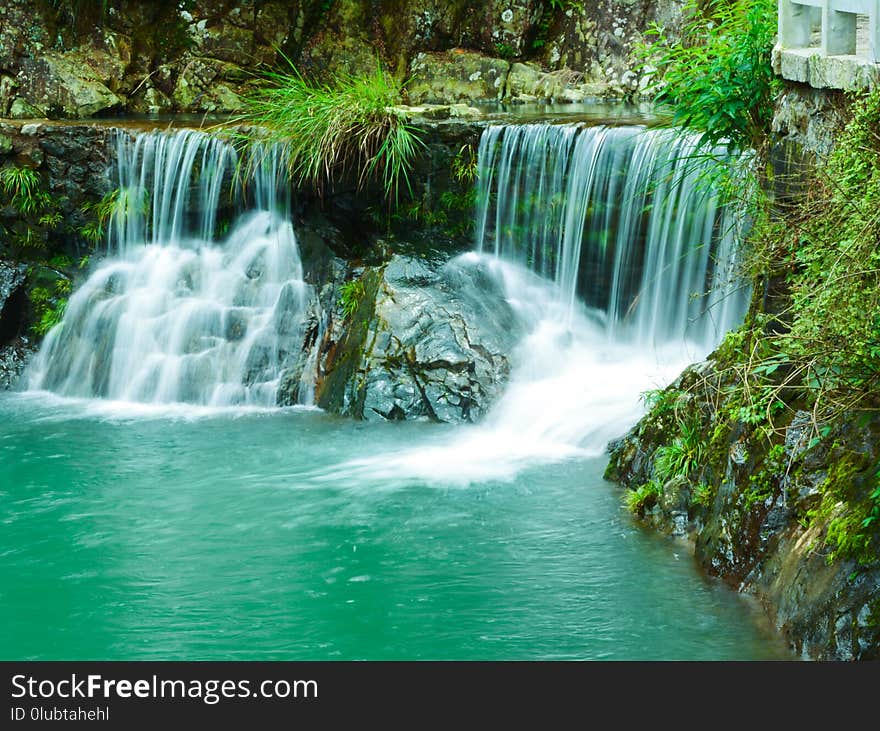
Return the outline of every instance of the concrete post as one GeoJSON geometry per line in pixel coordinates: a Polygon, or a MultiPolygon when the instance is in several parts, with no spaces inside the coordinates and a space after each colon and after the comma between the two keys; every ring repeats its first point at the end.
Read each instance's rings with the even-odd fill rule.
{"type": "Polygon", "coordinates": [[[871,61],[876,63],[880,61],[880,17],[880,3],[877,3],[869,15],[869,56],[871,61]]]}
{"type": "Polygon", "coordinates": [[[856,17],[855,13],[842,12],[831,9],[831,0],[825,0],[822,9],[822,52],[826,55],[850,55],[856,53],[856,17]]]}
{"type": "Polygon", "coordinates": [[[778,43],[781,48],[805,48],[810,46],[811,30],[813,19],[813,9],[805,5],[797,4],[789,0],[779,0],[778,7],[778,43]]]}

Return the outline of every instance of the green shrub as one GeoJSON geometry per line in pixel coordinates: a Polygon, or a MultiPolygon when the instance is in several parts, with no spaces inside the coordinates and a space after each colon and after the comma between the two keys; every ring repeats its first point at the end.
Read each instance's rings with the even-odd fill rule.
{"type": "Polygon", "coordinates": [[[669,444],[665,444],[657,449],[654,456],[654,466],[653,470],[654,478],[662,484],[675,477],[687,477],[700,465],[703,458],[704,446],[700,425],[697,421],[679,421],[678,425],[679,429],[678,433],[669,444]]]}
{"type": "Polygon", "coordinates": [[[68,279],[60,278],[50,288],[42,286],[35,287],[30,291],[29,296],[34,309],[35,321],[31,328],[32,333],[39,337],[43,337],[54,327],[62,321],[71,289],[71,284],[68,279]]]}
{"type": "Polygon", "coordinates": [[[717,487],[704,482],[700,482],[693,490],[691,498],[691,503],[705,508],[711,507],[717,492],[717,487]]]}
{"type": "Polygon", "coordinates": [[[46,250],[49,238],[49,233],[57,230],[61,227],[63,220],[60,209],[60,201],[43,189],[40,174],[36,170],[26,167],[8,166],[0,169],[0,206],[11,205],[17,212],[19,220],[6,228],[6,232],[11,242],[21,250],[46,250]]]}
{"type": "Polygon", "coordinates": [[[782,84],[771,67],[771,55],[776,29],[776,0],[689,0],[687,7],[689,17],[680,40],[672,41],[663,27],[655,24],[646,33],[653,41],[639,49],[644,62],[641,70],[651,77],[647,92],[653,94],[655,101],[671,107],[674,124],[702,134],[708,143],[728,142],[735,148],[761,150],[770,131],[776,93],[782,84]]]}

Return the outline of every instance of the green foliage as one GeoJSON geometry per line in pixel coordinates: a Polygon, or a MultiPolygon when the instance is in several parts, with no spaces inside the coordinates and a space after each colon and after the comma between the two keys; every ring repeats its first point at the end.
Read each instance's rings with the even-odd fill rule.
{"type": "Polygon", "coordinates": [[[582,0],[547,0],[551,9],[557,11],[563,11],[572,10],[582,14],[585,9],[582,0]]]}
{"type": "Polygon", "coordinates": [[[108,192],[98,201],[84,203],[79,209],[91,218],[79,230],[80,235],[93,247],[100,243],[104,238],[108,222],[114,217],[124,220],[130,215],[136,212],[146,216],[149,211],[150,205],[149,191],[144,190],[140,201],[131,190],[123,188],[117,188],[108,192]]]}
{"type": "Polygon", "coordinates": [[[651,389],[641,393],[640,398],[644,405],[651,411],[653,416],[658,417],[662,417],[668,414],[672,414],[676,412],[682,394],[679,390],[672,388],[651,389]]]}
{"type": "Polygon", "coordinates": [[[471,185],[476,181],[478,169],[478,157],[471,144],[466,144],[461,147],[452,161],[451,166],[451,175],[453,180],[458,183],[464,185],[471,185]]]}
{"type": "Polygon", "coordinates": [[[710,508],[715,498],[717,491],[717,487],[701,481],[693,490],[691,500],[692,504],[705,508],[710,508]]]}
{"type": "Polygon", "coordinates": [[[642,517],[649,510],[654,507],[662,494],[662,484],[655,480],[652,481],[642,485],[636,489],[628,491],[625,496],[625,501],[628,509],[633,513],[642,517]]]}
{"type": "Polygon", "coordinates": [[[797,402],[814,414],[810,446],[817,444],[835,419],[855,410],[874,410],[880,407],[880,259],[880,215],[880,92],[856,97],[851,121],[840,134],[835,150],[825,164],[810,175],[802,198],[776,211],[776,220],[757,221],[750,237],[750,249],[763,264],[754,271],[761,279],[772,280],[786,293],[786,306],[772,315],[755,314],[750,324],[718,349],[719,362],[726,362],[737,375],[737,396],[728,400],[730,417],[748,425],[773,427],[777,416],[789,413],[788,403],[797,402]]]}
{"type": "Polygon", "coordinates": [[[663,483],[675,477],[687,477],[701,464],[704,452],[704,444],[701,431],[701,425],[696,421],[679,421],[679,432],[670,443],[660,447],[655,451],[653,473],[656,480],[663,483]]]}
{"type": "Polygon", "coordinates": [[[49,233],[58,230],[63,222],[60,207],[60,201],[43,189],[41,178],[36,170],[25,167],[8,166],[0,170],[0,207],[7,205],[13,207],[18,214],[18,223],[7,227],[7,233],[12,243],[22,250],[43,250],[47,248],[49,233]]]}
{"type": "Polygon", "coordinates": [[[878,560],[877,548],[880,535],[880,485],[880,470],[867,468],[865,456],[854,452],[835,454],[836,459],[832,462],[826,480],[820,485],[821,503],[806,514],[806,525],[818,520],[827,524],[824,543],[828,551],[826,558],[829,564],[836,560],[851,559],[862,565],[872,564],[878,560]]]}
{"type": "Polygon", "coordinates": [[[775,95],[781,84],[771,68],[771,52],[776,31],[776,0],[690,0],[688,7],[689,15],[681,40],[672,41],[662,26],[655,24],[646,33],[653,41],[640,49],[643,62],[642,72],[650,75],[648,93],[653,92],[655,100],[672,108],[674,124],[703,134],[706,143],[728,142],[738,149],[762,149],[770,131],[775,95]]]}
{"type": "Polygon", "coordinates": [[[515,48],[509,44],[499,42],[495,42],[495,53],[497,57],[504,59],[512,59],[517,56],[515,48]]]}
{"type": "MultiPolygon", "coordinates": [[[[356,170],[361,186],[370,178],[379,178],[387,199],[397,200],[401,179],[409,190],[409,174],[415,157],[423,143],[414,127],[406,123],[404,116],[392,107],[400,102],[401,86],[377,64],[375,71],[366,77],[340,75],[329,85],[317,85],[309,82],[291,65],[289,73],[267,73],[267,87],[255,93],[248,101],[250,110],[241,120],[263,129],[268,137],[248,136],[246,142],[282,142],[286,147],[288,164],[295,182],[319,187],[347,171],[356,170]]],[[[250,153],[258,155],[265,148],[258,144],[249,146],[250,153]]]]}
{"type": "Polygon", "coordinates": [[[796,269],[789,277],[792,294],[791,330],[775,340],[789,360],[799,365],[809,386],[832,400],[846,400],[846,394],[871,394],[876,388],[880,374],[880,250],[876,247],[880,236],[880,140],[880,93],[876,92],[856,102],[853,119],[841,136],[810,202],[797,239],[791,242],[796,269]]]}
{"type": "Polygon", "coordinates": [[[51,289],[47,287],[34,287],[29,294],[32,305],[34,309],[35,321],[31,328],[33,334],[39,337],[44,337],[50,330],[61,322],[67,305],[67,299],[71,290],[71,282],[67,279],[62,278],[55,281],[51,289]]]}
{"type": "Polygon", "coordinates": [[[774,444],[766,453],[760,470],[749,476],[749,487],[744,491],[745,507],[748,512],[753,506],[762,503],[772,496],[779,488],[780,481],[786,470],[786,456],[783,444],[774,444]]]}
{"type": "Polygon", "coordinates": [[[356,313],[365,294],[365,289],[363,281],[359,279],[355,279],[341,284],[340,291],[339,304],[346,318],[350,318],[356,313]]]}
{"type": "Polygon", "coordinates": [[[39,207],[40,193],[40,181],[37,172],[31,168],[10,166],[0,170],[0,188],[11,205],[17,208],[19,212],[25,215],[31,214],[39,207]]]}

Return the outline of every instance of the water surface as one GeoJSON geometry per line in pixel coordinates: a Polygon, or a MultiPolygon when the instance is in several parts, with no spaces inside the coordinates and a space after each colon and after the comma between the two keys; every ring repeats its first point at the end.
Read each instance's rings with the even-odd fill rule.
{"type": "Polygon", "coordinates": [[[353,459],[371,460],[443,442],[461,431],[432,424],[363,424],[308,410],[236,411],[65,401],[41,394],[0,394],[0,656],[5,659],[186,660],[447,659],[759,659],[788,657],[744,598],[699,576],[686,547],[639,529],[621,507],[619,490],[601,479],[605,457],[573,459],[526,468],[512,478],[455,486],[376,471],[375,476],[338,468],[353,459]]]}

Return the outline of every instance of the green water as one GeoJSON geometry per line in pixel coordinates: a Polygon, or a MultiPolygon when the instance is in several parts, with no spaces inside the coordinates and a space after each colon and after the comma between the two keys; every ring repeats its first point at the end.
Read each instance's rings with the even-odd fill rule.
{"type": "Polygon", "coordinates": [[[605,459],[581,459],[526,469],[513,480],[452,487],[339,474],[334,466],[352,457],[377,455],[435,443],[449,434],[445,426],[405,424],[365,425],[306,411],[206,415],[97,413],[90,407],[13,394],[0,396],[0,658],[5,659],[621,659],[759,659],[788,657],[743,598],[700,577],[685,547],[637,528],[621,507],[619,491],[601,479],[605,459]]]}

